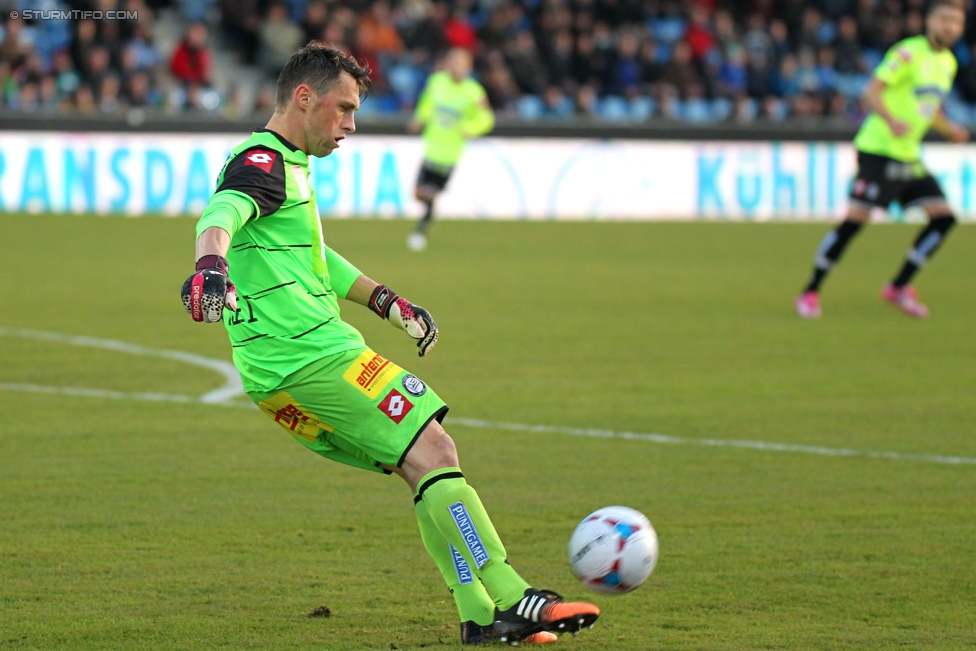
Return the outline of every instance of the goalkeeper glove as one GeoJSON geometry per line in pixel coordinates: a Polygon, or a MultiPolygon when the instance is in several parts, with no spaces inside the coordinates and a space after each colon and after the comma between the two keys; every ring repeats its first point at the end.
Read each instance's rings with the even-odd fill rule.
{"type": "Polygon", "coordinates": [[[429,353],[436,343],[439,335],[437,327],[429,312],[423,308],[415,305],[400,297],[394,292],[384,285],[378,285],[373,291],[369,301],[368,307],[382,318],[389,320],[393,325],[404,330],[411,337],[417,340],[418,354],[422,357],[429,353]]]}
{"type": "Polygon", "coordinates": [[[196,272],[185,281],[181,289],[181,294],[184,308],[196,322],[212,323],[221,321],[224,307],[236,311],[236,289],[228,274],[228,265],[226,259],[217,255],[208,255],[200,258],[196,264],[196,272]]]}

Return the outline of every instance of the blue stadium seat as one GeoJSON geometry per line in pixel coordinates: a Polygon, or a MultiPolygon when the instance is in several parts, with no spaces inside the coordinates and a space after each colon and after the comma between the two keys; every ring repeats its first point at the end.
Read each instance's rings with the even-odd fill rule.
{"type": "Polygon", "coordinates": [[[387,76],[391,89],[400,97],[411,101],[416,99],[421,91],[424,80],[423,73],[415,67],[408,64],[399,62],[387,69],[387,76]]]}
{"type": "Polygon", "coordinates": [[[207,22],[210,8],[215,4],[216,0],[179,0],[180,12],[187,22],[207,22]]]}
{"type": "Polygon", "coordinates": [[[619,96],[608,96],[597,101],[597,112],[600,117],[609,121],[622,121],[630,119],[630,113],[629,106],[626,100],[619,96]]]}
{"type": "Polygon", "coordinates": [[[753,98],[745,98],[742,103],[741,107],[736,118],[745,121],[752,121],[756,119],[759,113],[759,106],[757,101],[753,98]]]}
{"type": "Polygon", "coordinates": [[[867,84],[869,78],[867,75],[855,74],[841,74],[839,73],[836,78],[836,88],[839,93],[848,98],[856,98],[861,96],[867,84]]]}
{"type": "Polygon", "coordinates": [[[691,98],[683,103],[680,115],[680,119],[690,122],[697,123],[702,123],[712,121],[712,115],[709,101],[703,98],[691,98]]]}
{"type": "Polygon", "coordinates": [[[862,52],[861,57],[866,69],[874,71],[872,70],[880,63],[884,56],[884,52],[873,48],[865,48],[862,52]]]}
{"type": "Polygon", "coordinates": [[[524,95],[517,99],[516,108],[519,117],[524,120],[536,120],[542,117],[545,110],[545,106],[543,102],[538,96],[532,95],[524,95]]]}
{"type": "Polygon", "coordinates": [[[711,119],[715,121],[725,121],[731,116],[733,108],[733,104],[730,99],[723,97],[718,97],[711,101],[711,119]]]}
{"type": "Polygon", "coordinates": [[[657,18],[650,20],[648,27],[658,42],[672,44],[683,38],[686,32],[687,26],[685,21],[678,17],[668,17],[666,18],[657,18]]]}
{"type": "Polygon", "coordinates": [[[784,120],[788,117],[789,109],[788,105],[783,99],[776,98],[771,101],[768,118],[774,121],[780,121],[784,120]]]}
{"type": "Polygon", "coordinates": [[[645,96],[639,96],[630,100],[630,115],[636,121],[645,121],[655,116],[657,109],[656,101],[653,98],[645,96]]]}
{"type": "Polygon", "coordinates": [[[956,91],[952,91],[946,99],[944,105],[945,114],[952,120],[962,123],[966,123],[970,121],[972,114],[972,107],[963,101],[956,91]]]}
{"type": "Polygon", "coordinates": [[[546,107],[546,114],[551,117],[559,118],[570,117],[575,113],[575,107],[573,102],[568,96],[562,96],[558,102],[553,106],[546,107]]]}

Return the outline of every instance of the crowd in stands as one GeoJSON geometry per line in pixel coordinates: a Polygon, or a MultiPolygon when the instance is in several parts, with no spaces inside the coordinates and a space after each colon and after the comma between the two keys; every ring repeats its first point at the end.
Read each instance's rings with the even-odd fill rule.
{"type": "MultiPolygon", "coordinates": [[[[589,116],[607,120],[643,120],[660,117],[696,122],[826,116],[858,119],[863,109],[859,97],[870,74],[890,46],[902,38],[924,32],[925,0],[154,0],[6,2],[13,8],[126,10],[124,19],[26,19],[0,14],[0,111],[31,114],[96,113],[113,114],[134,108],[166,112],[265,113],[272,108],[274,81],[292,52],[311,40],[329,42],[368,62],[373,71],[373,88],[363,111],[394,114],[410,112],[426,78],[446,48],[463,47],[475,53],[476,73],[497,113],[531,120],[589,116]],[[233,84],[214,84],[213,55],[216,50],[234,52],[239,63],[260,71],[261,84],[246,107],[233,84]],[[185,24],[183,38],[165,52],[154,39],[154,21],[161,11],[172,11],[185,24]]],[[[953,48],[961,67],[946,110],[962,121],[976,120],[976,18],[969,11],[966,36],[953,48]]]]}

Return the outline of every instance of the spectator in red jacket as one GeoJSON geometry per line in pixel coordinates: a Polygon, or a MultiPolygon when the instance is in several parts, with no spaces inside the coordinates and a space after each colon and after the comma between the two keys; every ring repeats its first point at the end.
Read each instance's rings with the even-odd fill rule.
{"type": "Polygon", "coordinates": [[[170,63],[170,68],[173,75],[187,86],[208,86],[210,82],[210,52],[207,46],[207,27],[201,23],[193,23],[187,29],[186,35],[174,51],[170,63]]]}

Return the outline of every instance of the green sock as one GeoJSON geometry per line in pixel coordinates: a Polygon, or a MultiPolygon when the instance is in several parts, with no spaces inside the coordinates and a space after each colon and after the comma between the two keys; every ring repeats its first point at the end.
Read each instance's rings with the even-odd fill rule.
{"type": "Polygon", "coordinates": [[[496,532],[475,490],[467,484],[459,468],[443,468],[428,474],[418,483],[418,494],[427,506],[430,518],[440,533],[462,556],[485,586],[495,605],[502,610],[509,608],[519,601],[530,586],[507,562],[505,549],[496,532]]]}
{"type": "Polygon", "coordinates": [[[415,511],[422,539],[428,552],[435,562],[455,600],[461,622],[472,621],[481,626],[487,626],[494,621],[494,604],[481,581],[470,571],[470,566],[438,530],[429,515],[427,506],[423,501],[418,499],[415,505],[415,511]]]}

